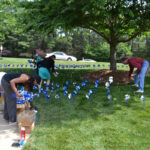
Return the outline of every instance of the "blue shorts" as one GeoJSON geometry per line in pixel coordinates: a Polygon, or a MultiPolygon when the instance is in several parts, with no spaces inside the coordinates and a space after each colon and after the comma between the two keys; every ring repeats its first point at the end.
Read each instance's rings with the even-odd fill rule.
{"type": "Polygon", "coordinates": [[[50,79],[51,77],[50,73],[48,69],[44,67],[40,67],[39,70],[39,75],[41,78],[42,79],[50,79]]]}

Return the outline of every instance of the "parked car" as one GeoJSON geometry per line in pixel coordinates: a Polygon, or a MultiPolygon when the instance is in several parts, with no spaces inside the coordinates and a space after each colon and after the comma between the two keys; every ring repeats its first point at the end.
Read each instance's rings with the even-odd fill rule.
{"type": "Polygon", "coordinates": [[[19,56],[21,57],[28,58],[32,57],[32,54],[28,53],[20,53],[19,56]]]}
{"type": "Polygon", "coordinates": [[[3,55],[1,56],[5,56],[8,57],[12,56],[12,52],[9,50],[4,49],[1,54],[3,55]]]}
{"type": "Polygon", "coordinates": [[[89,59],[83,59],[78,61],[87,62],[97,62],[95,60],[89,59]]]}
{"type": "Polygon", "coordinates": [[[71,61],[75,61],[78,59],[76,57],[68,55],[63,52],[54,52],[50,53],[47,53],[46,58],[51,56],[54,55],[56,56],[56,60],[64,60],[71,61]]]}

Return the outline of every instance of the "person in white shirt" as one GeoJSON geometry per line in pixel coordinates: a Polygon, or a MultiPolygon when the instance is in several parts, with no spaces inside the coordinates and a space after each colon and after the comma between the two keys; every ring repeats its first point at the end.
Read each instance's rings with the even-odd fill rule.
{"type": "MultiPolygon", "coordinates": [[[[1,93],[3,93],[3,88],[1,82],[1,81],[3,77],[6,73],[7,72],[0,72],[0,96],[1,98],[1,93]]],[[[3,111],[0,111],[0,114],[3,114],[3,111]]]]}
{"type": "Polygon", "coordinates": [[[2,77],[7,73],[5,72],[0,72],[0,94],[3,90],[1,83],[2,77]]]}

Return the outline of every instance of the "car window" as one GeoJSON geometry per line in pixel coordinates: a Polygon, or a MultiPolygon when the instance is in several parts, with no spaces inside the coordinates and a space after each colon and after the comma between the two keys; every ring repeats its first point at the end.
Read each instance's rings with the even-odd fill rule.
{"type": "Polygon", "coordinates": [[[56,52],[53,54],[57,55],[61,55],[61,53],[60,52],[56,52]]]}
{"type": "Polygon", "coordinates": [[[65,55],[61,52],[55,52],[56,55],[65,55]]]}

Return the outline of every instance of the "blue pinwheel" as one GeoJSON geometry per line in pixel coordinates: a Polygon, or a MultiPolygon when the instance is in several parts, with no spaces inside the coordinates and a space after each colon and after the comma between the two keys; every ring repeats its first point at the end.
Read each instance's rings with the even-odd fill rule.
{"type": "Polygon", "coordinates": [[[32,60],[28,60],[29,63],[32,63],[32,60]]]}
{"type": "Polygon", "coordinates": [[[46,89],[48,92],[49,88],[49,85],[46,85],[46,89]]]}
{"type": "Polygon", "coordinates": [[[79,95],[79,92],[81,88],[78,84],[75,88],[79,95]]]}
{"type": "Polygon", "coordinates": [[[43,90],[43,91],[45,98],[47,94],[47,90],[43,90]]]}
{"type": "Polygon", "coordinates": [[[108,99],[108,95],[110,95],[110,84],[111,83],[107,82],[105,84],[106,90],[107,88],[106,99],[108,99]]]}
{"type": "Polygon", "coordinates": [[[70,82],[71,81],[66,81],[66,83],[67,89],[68,89],[70,82]]]}
{"type": "Polygon", "coordinates": [[[59,83],[57,83],[56,86],[58,89],[60,87],[59,83]]]}
{"type": "Polygon", "coordinates": [[[75,82],[73,82],[73,86],[76,86],[78,84],[75,82]]]}
{"type": "Polygon", "coordinates": [[[51,82],[51,86],[54,86],[54,84],[55,83],[51,82]]]}
{"type": "Polygon", "coordinates": [[[94,90],[97,91],[98,87],[98,83],[96,81],[95,84],[94,90]]]}
{"type": "Polygon", "coordinates": [[[66,89],[63,93],[65,97],[68,93],[68,92],[66,89]]]}
{"type": "MultiPolygon", "coordinates": [[[[71,96],[72,104],[73,106],[74,104],[74,97],[77,93],[76,90],[74,90],[71,96]]],[[[68,98],[69,98],[69,97],[68,96],[68,98]]]]}
{"type": "Polygon", "coordinates": [[[57,93],[55,96],[55,99],[57,99],[57,103],[59,104],[59,95],[57,93]]]}
{"type": "Polygon", "coordinates": [[[43,87],[40,87],[39,89],[39,93],[42,93],[43,89],[43,87]]]}
{"type": "Polygon", "coordinates": [[[142,103],[143,101],[143,109],[145,109],[145,98],[142,94],[141,99],[142,103]]]}
{"type": "Polygon", "coordinates": [[[32,66],[34,65],[30,64],[30,68],[34,67],[32,66]]]}
{"type": "Polygon", "coordinates": [[[130,99],[130,95],[126,94],[125,97],[126,102],[127,100],[127,105],[126,105],[128,108],[128,100],[130,99]]]}
{"type": "Polygon", "coordinates": [[[35,97],[36,95],[38,99],[40,97],[40,93],[35,93],[35,97]]]}
{"type": "Polygon", "coordinates": [[[91,94],[94,92],[90,89],[86,95],[86,98],[89,99],[89,104],[91,104],[91,94]]]}
{"type": "Polygon", "coordinates": [[[22,69],[23,65],[23,64],[20,65],[22,69]]]}
{"type": "Polygon", "coordinates": [[[53,94],[54,91],[54,87],[52,86],[50,90],[53,94]]]}
{"type": "Polygon", "coordinates": [[[85,82],[88,86],[88,78],[87,79],[86,77],[85,82]]]}
{"type": "Polygon", "coordinates": [[[34,90],[38,89],[38,87],[34,85],[33,88],[34,90]]]}
{"type": "Polygon", "coordinates": [[[46,98],[49,105],[50,98],[50,95],[48,94],[46,94],[46,98]]]}
{"type": "Polygon", "coordinates": [[[67,90],[67,86],[63,86],[63,90],[67,90]]]}
{"type": "Polygon", "coordinates": [[[25,102],[26,101],[22,98],[18,98],[16,102],[18,104],[24,104],[25,102]]]}
{"type": "Polygon", "coordinates": [[[82,82],[81,86],[82,84],[82,88],[83,86],[85,89],[86,83],[84,82],[82,82]]]}

